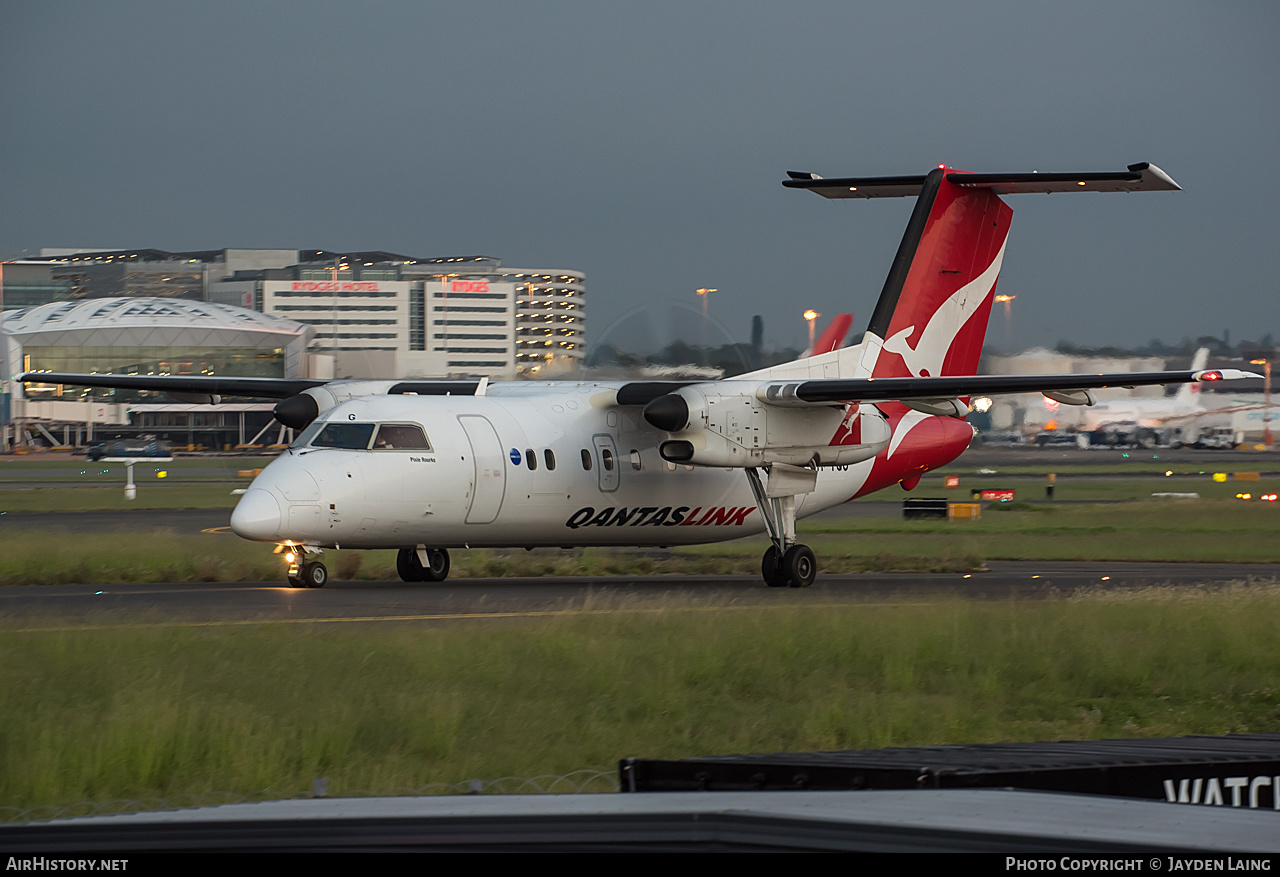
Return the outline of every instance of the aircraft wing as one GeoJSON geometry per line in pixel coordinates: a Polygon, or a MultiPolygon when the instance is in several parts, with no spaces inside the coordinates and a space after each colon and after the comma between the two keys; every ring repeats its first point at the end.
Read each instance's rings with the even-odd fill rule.
{"type": "Polygon", "coordinates": [[[328,382],[321,380],[242,377],[226,376],[84,374],[38,372],[26,372],[15,379],[22,383],[66,384],[80,386],[226,396],[241,396],[271,398],[287,398],[310,388],[321,386],[328,382]]]}
{"type": "MultiPolygon", "coordinates": [[[[947,376],[939,377],[899,378],[823,379],[792,381],[740,382],[751,385],[753,395],[767,404],[792,406],[809,404],[818,405],[846,402],[878,402],[949,399],[965,396],[1008,394],[1036,392],[1069,395],[1073,392],[1110,387],[1130,387],[1259,377],[1254,373],[1233,369],[1095,374],[947,376]]],[[[617,392],[617,403],[621,405],[645,405],[658,398],[699,382],[635,382],[623,385],[617,392]]],[[[725,385],[736,383],[731,379],[718,384],[725,385]]]]}
{"type": "MultiPolygon", "coordinates": [[[[757,398],[768,404],[793,405],[949,399],[964,396],[1038,392],[1063,394],[1105,387],[1125,387],[1262,377],[1254,373],[1233,369],[1070,375],[1004,375],[901,378],[821,379],[802,381],[749,382],[757,398]]],[[[206,376],[84,374],[27,372],[15,379],[23,383],[43,383],[155,391],[190,395],[235,396],[287,399],[310,389],[333,383],[325,380],[206,376]]],[[[616,391],[617,405],[645,405],[655,399],[700,382],[692,381],[627,382],[616,391]]],[[[383,383],[387,394],[445,395],[475,393],[478,383],[464,381],[407,381],[383,383]]],[[[718,384],[737,384],[732,379],[718,384]]]]}
{"type": "Polygon", "coordinates": [[[1071,391],[1117,387],[1131,387],[1191,382],[1228,380],[1259,376],[1234,369],[1095,374],[948,376],[944,377],[836,379],[768,383],[762,401],[786,404],[805,403],[817,404],[852,401],[881,402],[1035,392],[1067,393],[1071,391]]]}
{"type": "MultiPolygon", "coordinates": [[[[27,372],[15,378],[20,383],[37,383],[154,391],[190,395],[233,396],[286,399],[311,389],[335,382],[318,379],[296,379],[256,377],[172,375],[73,374],[69,373],[27,372]]],[[[463,394],[469,395],[475,392],[478,385],[477,381],[391,381],[386,393],[428,395],[463,394]]]]}

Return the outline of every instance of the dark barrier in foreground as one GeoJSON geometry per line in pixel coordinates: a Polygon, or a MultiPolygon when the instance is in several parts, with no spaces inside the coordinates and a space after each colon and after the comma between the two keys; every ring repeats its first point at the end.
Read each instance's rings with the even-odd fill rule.
{"type": "Polygon", "coordinates": [[[635,758],[620,761],[621,788],[625,791],[861,790],[876,789],[1014,788],[1162,800],[1166,802],[1280,811],[1280,733],[1145,739],[965,745],[762,755],[719,756],[671,761],[635,758]]]}

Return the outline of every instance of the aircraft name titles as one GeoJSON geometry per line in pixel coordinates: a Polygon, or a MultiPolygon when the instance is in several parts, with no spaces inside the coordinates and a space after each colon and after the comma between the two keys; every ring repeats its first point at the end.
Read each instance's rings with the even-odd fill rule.
{"type": "Polygon", "coordinates": [[[709,508],[697,507],[690,511],[689,507],[659,507],[626,508],[607,507],[598,511],[593,507],[583,507],[572,514],[566,521],[566,526],[572,529],[588,526],[709,526],[713,525],[740,526],[756,507],[713,507],[709,508]]]}

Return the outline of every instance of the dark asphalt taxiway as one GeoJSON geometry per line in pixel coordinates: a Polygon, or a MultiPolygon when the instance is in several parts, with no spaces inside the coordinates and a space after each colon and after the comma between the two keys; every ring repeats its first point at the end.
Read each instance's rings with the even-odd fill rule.
{"type": "Polygon", "coordinates": [[[375,581],[331,581],[324,589],[293,589],[280,582],[14,586],[0,589],[0,616],[33,627],[136,625],[140,623],[214,625],[302,623],[439,622],[484,618],[535,616],[595,608],[605,611],[645,611],[645,606],[666,605],[713,608],[752,605],[836,605],[895,602],[952,597],[959,599],[1036,599],[1086,588],[1115,589],[1212,586],[1230,582],[1280,582],[1280,565],[1068,562],[992,562],[987,570],[970,574],[861,573],[820,575],[812,589],[766,589],[755,576],[611,576],[457,579],[438,584],[375,581]]]}

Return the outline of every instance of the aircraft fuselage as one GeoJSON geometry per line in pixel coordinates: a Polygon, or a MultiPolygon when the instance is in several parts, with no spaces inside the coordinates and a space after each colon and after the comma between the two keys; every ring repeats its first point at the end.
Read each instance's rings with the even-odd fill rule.
{"type": "MultiPolygon", "coordinates": [[[[325,412],[309,433],[331,424],[421,425],[427,447],[354,448],[294,446],[266,467],[249,488],[232,516],[232,530],[248,539],[346,548],[633,545],[673,545],[721,541],[764,532],[765,523],[742,470],[673,464],[658,456],[663,434],[642,420],[639,410],[612,404],[618,384],[566,383],[506,385],[497,396],[369,396],[345,402],[325,412]]],[[[803,517],[849,500],[866,484],[875,460],[820,470],[815,491],[798,499],[797,515],[803,517]]]]}

